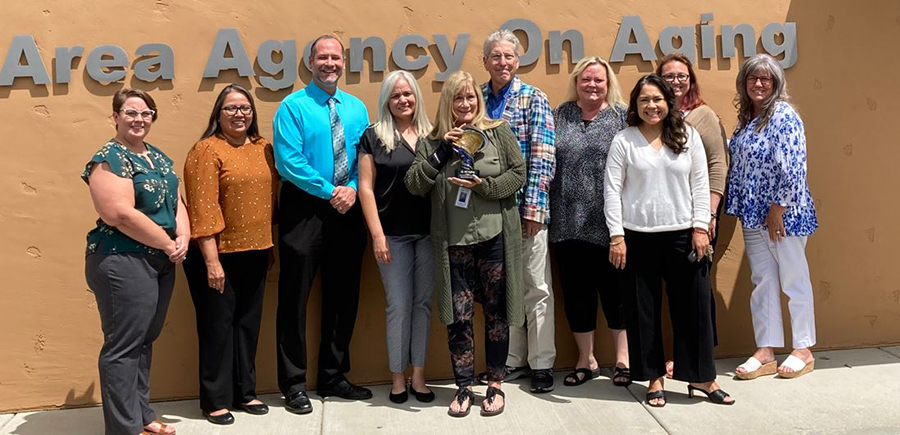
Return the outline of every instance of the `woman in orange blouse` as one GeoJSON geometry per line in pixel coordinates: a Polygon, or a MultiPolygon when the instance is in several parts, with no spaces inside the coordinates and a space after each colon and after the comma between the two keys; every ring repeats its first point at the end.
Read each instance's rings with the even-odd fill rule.
{"type": "Polygon", "coordinates": [[[184,268],[196,312],[200,360],[200,406],[207,420],[215,424],[231,424],[235,420],[229,409],[237,408],[252,414],[266,414],[268,407],[255,396],[255,360],[265,283],[273,245],[272,229],[276,187],[278,182],[271,143],[260,137],[253,98],[245,88],[233,84],[222,90],[216,101],[205,133],[189,152],[185,163],[184,180],[192,231],[192,244],[184,268]]]}

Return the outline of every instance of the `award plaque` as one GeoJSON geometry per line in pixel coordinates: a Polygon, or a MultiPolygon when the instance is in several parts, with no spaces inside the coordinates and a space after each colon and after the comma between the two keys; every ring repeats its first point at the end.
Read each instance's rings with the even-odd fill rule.
{"type": "Polygon", "coordinates": [[[483,131],[470,126],[463,127],[463,132],[459,139],[453,142],[453,149],[459,156],[461,161],[460,166],[455,173],[457,178],[466,179],[473,179],[479,174],[474,168],[474,154],[481,150],[487,142],[487,138],[483,131]]]}

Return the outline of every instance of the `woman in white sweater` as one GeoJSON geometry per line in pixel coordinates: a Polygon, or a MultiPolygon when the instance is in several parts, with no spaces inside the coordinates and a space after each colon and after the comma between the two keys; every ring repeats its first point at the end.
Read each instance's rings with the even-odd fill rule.
{"type": "Polygon", "coordinates": [[[605,180],[605,214],[610,233],[610,263],[625,271],[621,280],[632,380],[650,380],[646,399],[650,406],[659,407],[667,404],[662,382],[666,373],[661,324],[662,283],[665,279],[674,336],[675,379],[689,382],[688,393],[703,392],[714,403],[731,404],[735,401],[715,383],[716,372],[713,359],[713,326],[709,306],[711,302],[707,260],[710,215],[707,163],[702,142],[696,130],[685,124],[675,105],[675,95],[665,80],[656,75],[646,75],[638,81],[631,93],[627,117],[629,127],[619,132],[613,140],[607,160],[605,180]]]}

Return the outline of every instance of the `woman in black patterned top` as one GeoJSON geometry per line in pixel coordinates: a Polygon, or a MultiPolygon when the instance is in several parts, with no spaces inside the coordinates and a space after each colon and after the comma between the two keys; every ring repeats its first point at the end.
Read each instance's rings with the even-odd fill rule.
{"type": "Polygon", "coordinates": [[[550,191],[550,206],[553,219],[550,225],[550,240],[554,247],[560,280],[563,288],[565,312],[580,353],[574,371],[563,380],[566,386],[576,386],[599,376],[599,366],[593,354],[594,332],[596,327],[598,296],[615,344],[616,354],[615,385],[626,386],[630,384],[628,349],[621,300],[618,293],[617,272],[607,261],[610,239],[604,213],[603,186],[606,158],[612,140],[616,133],[627,126],[625,119],[626,109],[615,75],[606,61],[597,57],[587,57],[578,63],[570,77],[566,101],[554,110],[557,140],[557,167],[550,191]]]}

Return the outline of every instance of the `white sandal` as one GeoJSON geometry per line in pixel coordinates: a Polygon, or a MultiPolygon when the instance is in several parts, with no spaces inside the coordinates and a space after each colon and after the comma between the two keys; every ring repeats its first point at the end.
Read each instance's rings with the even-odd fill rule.
{"type": "Polygon", "coordinates": [[[789,368],[793,371],[779,373],[779,376],[783,378],[796,378],[813,371],[814,367],[815,359],[808,363],[806,363],[801,359],[793,355],[789,355],[787,359],[780,366],[789,368]]]}
{"type": "Polygon", "coordinates": [[[776,361],[772,361],[762,364],[757,358],[750,356],[745,363],[741,364],[738,368],[742,368],[746,371],[744,373],[736,372],[736,378],[744,380],[751,380],[766,375],[772,375],[777,372],[776,361]]]}

